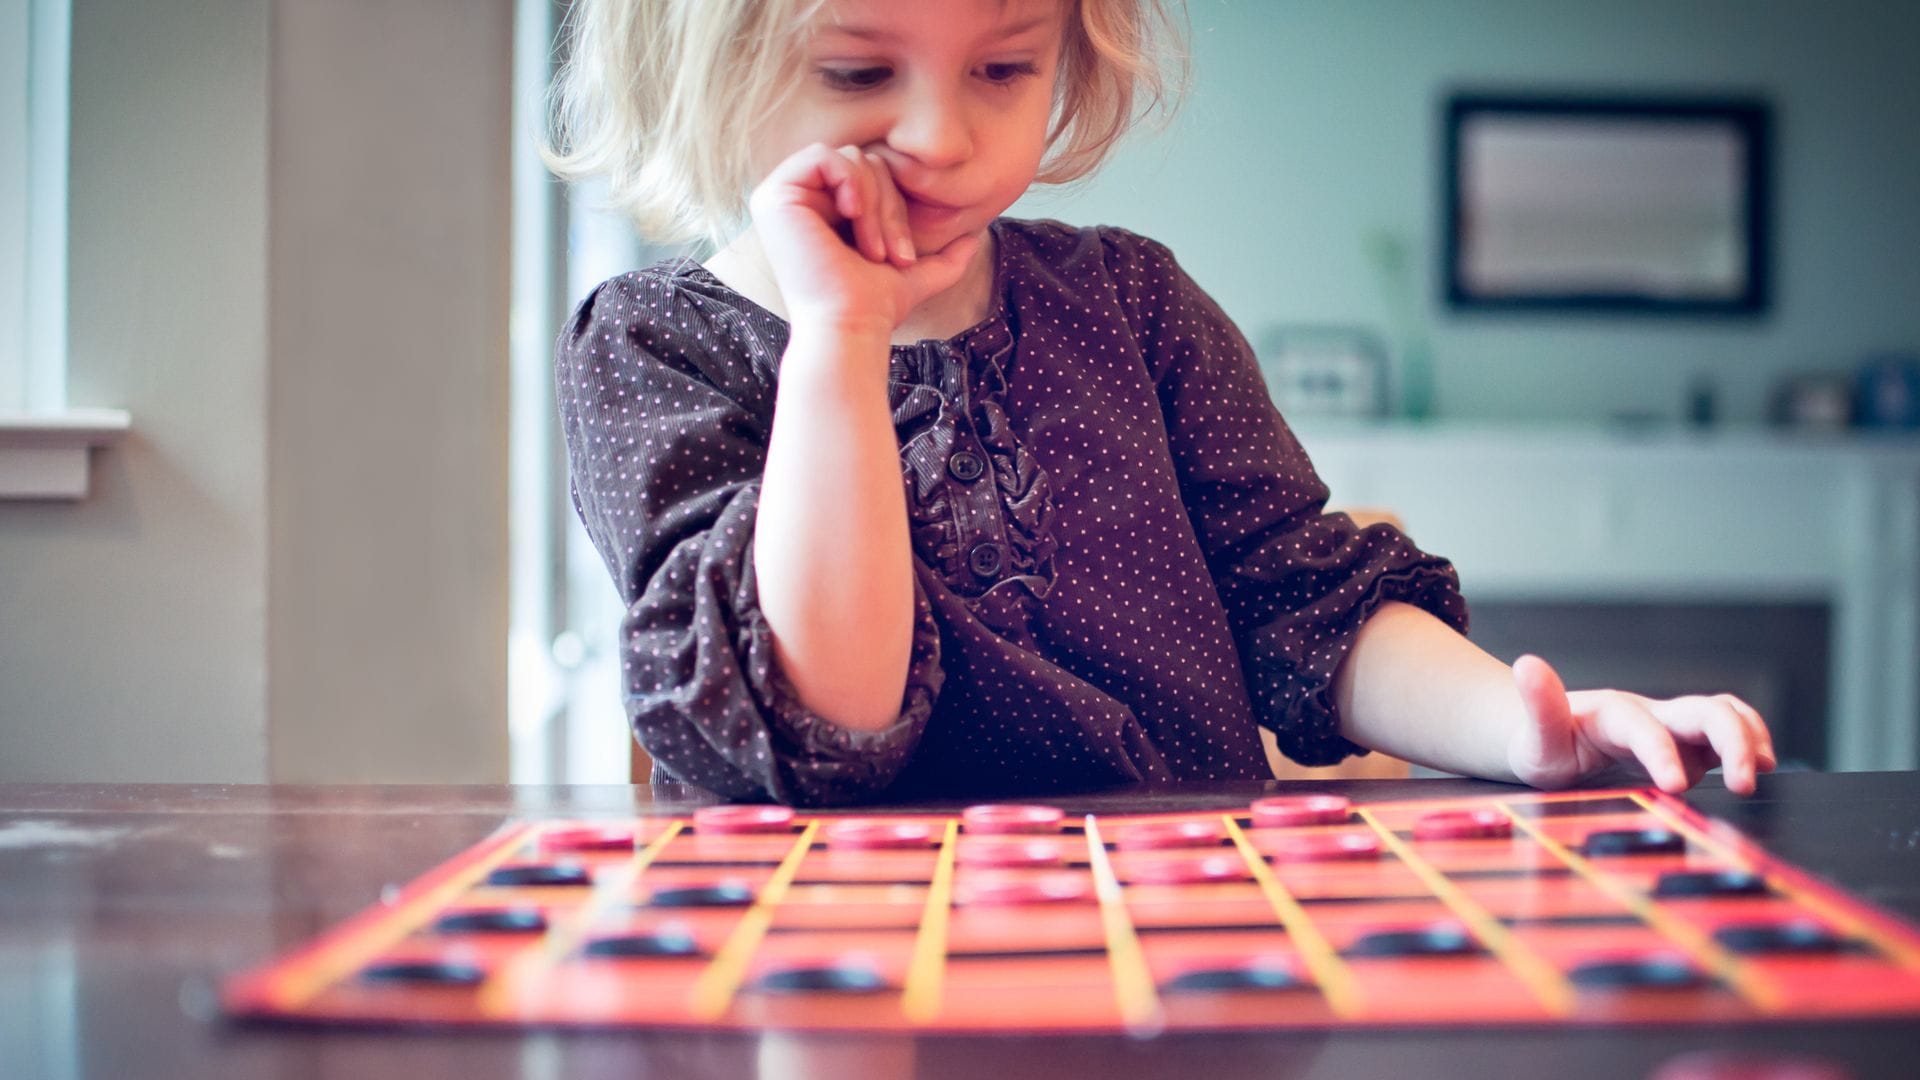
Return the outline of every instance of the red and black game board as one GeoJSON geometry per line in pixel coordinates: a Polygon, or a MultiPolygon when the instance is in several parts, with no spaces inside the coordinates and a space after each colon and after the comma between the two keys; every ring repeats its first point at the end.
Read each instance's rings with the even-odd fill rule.
{"type": "Polygon", "coordinates": [[[958,1031],[1133,1031],[1369,1025],[1693,1023],[1780,1018],[1920,1016],[1920,931],[1772,857],[1745,836],[1656,791],[1603,791],[1357,804],[1330,794],[1262,799],[1239,811],[1074,817],[1044,806],[983,805],[958,815],[809,813],[768,806],[709,807],[684,818],[515,822],[291,955],[228,981],[223,1003],[237,1017],[331,1022],[958,1031]]]}

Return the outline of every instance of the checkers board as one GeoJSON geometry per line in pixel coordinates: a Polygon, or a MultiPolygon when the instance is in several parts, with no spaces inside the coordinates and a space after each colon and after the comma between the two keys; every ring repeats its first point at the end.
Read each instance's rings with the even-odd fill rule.
{"type": "Polygon", "coordinates": [[[222,1004],[236,1018],[415,1025],[775,1028],[814,1030],[1136,1032],[1416,1025],[1677,1023],[1920,1016],[1920,931],[1767,854],[1746,836],[1655,790],[1621,790],[1355,803],[1334,795],[1276,796],[1237,810],[1079,817],[1044,806],[982,805],[959,814],[795,812],[782,807],[710,807],[682,817],[515,821],[310,944],[226,983],[222,1004]]]}

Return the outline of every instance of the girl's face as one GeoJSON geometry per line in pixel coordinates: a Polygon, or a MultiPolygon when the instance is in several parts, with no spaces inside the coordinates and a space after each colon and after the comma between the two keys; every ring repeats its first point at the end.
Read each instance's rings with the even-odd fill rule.
{"type": "Polygon", "coordinates": [[[762,176],[795,151],[816,142],[832,146],[855,145],[882,157],[905,199],[916,251],[936,252],[961,235],[980,233],[1030,186],[1043,154],[1062,42],[1064,0],[943,0],[937,3],[890,0],[829,0],[816,18],[812,39],[801,46],[802,81],[796,93],[758,131],[754,145],[756,174],[762,176]]]}

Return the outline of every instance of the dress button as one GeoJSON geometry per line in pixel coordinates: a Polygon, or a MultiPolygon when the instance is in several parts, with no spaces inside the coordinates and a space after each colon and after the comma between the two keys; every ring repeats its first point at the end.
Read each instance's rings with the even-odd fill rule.
{"type": "Polygon", "coordinates": [[[948,467],[950,474],[956,479],[964,483],[970,484],[977,480],[984,474],[985,465],[980,456],[970,451],[962,450],[955,453],[949,458],[948,467]]]}
{"type": "Polygon", "coordinates": [[[1005,551],[1002,545],[992,542],[984,542],[974,547],[969,554],[969,566],[973,573],[982,578],[991,578],[999,573],[1005,561],[1005,551]]]}

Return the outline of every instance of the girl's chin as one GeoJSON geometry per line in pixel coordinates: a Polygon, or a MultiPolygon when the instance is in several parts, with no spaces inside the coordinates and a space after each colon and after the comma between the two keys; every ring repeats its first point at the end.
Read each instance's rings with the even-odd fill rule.
{"type": "Polygon", "coordinates": [[[935,228],[914,227],[910,230],[917,253],[924,255],[936,254],[964,236],[972,235],[984,238],[985,226],[970,227],[970,223],[957,221],[947,226],[935,228]]]}

